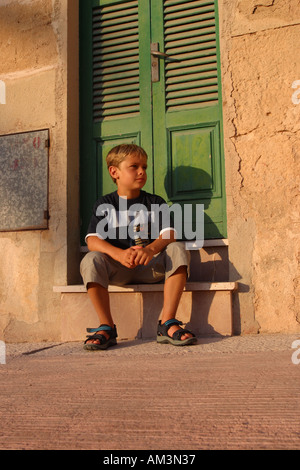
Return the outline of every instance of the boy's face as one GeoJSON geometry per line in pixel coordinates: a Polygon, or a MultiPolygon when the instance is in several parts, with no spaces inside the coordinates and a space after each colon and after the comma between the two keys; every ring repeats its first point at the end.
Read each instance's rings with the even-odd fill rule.
{"type": "Polygon", "coordinates": [[[111,167],[110,172],[112,176],[116,179],[118,190],[119,195],[130,196],[128,195],[138,196],[140,189],[142,189],[145,184],[147,180],[147,176],[146,172],[147,168],[147,158],[137,155],[128,155],[122,162],[118,167],[111,167]]]}

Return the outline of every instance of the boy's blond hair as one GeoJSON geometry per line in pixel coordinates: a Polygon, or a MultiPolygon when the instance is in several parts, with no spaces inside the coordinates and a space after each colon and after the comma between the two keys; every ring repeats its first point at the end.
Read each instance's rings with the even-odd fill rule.
{"type": "MultiPolygon", "coordinates": [[[[119,168],[120,164],[130,155],[139,156],[148,159],[147,154],[143,148],[135,144],[121,144],[111,149],[106,158],[107,168],[113,166],[119,168]]],[[[112,178],[115,184],[116,180],[112,178]]]]}

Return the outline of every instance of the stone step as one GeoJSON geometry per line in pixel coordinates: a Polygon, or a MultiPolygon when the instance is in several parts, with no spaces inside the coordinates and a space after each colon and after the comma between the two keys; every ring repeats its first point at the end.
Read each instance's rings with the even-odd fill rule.
{"type": "MultiPolygon", "coordinates": [[[[176,317],[182,321],[198,336],[212,336],[216,335],[231,336],[233,331],[232,312],[232,292],[237,289],[237,282],[187,282],[181,299],[176,317]]],[[[146,339],[154,339],[156,335],[156,329],[163,303],[163,284],[144,284],[142,285],[128,285],[124,287],[110,286],[109,291],[112,314],[118,330],[118,336],[119,340],[146,339]]],[[[82,341],[85,337],[87,327],[95,327],[99,326],[99,320],[89,299],[84,285],[74,286],[54,286],[53,291],[61,293],[61,341],[82,341]]]]}

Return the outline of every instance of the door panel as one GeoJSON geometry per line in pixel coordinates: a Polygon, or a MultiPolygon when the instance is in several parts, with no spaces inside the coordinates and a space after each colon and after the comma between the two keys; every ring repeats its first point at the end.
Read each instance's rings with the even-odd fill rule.
{"type": "Polygon", "coordinates": [[[96,199],[101,195],[116,189],[107,171],[105,158],[109,150],[120,143],[136,143],[145,149],[149,157],[147,191],[153,192],[152,152],[151,83],[150,33],[150,0],[131,0],[127,1],[113,0],[80,0],[80,28],[81,46],[80,50],[81,80],[80,88],[81,100],[81,194],[82,236],[85,232],[90,218],[91,209],[96,199]]]}
{"type": "Polygon", "coordinates": [[[155,192],[171,203],[205,204],[205,238],[220,238],[226,236],[226,209],[225,205],[220,68],[218,41],[217,1],[193,0],[81,0],[81,66],[85,71],[80,74],[85,77],[81,85],[81,162],[83,234],[90,215],[89,211],[97,197],[116,188],[107,173],[105,159],[108,151],[114,146],[122,142],[134,142],[144,147],[149,157],[147,191],[155,192]],[[159,58],[159,79],[151,84],[151,43],[158,43],[159,51],[169,55],[169,59],[159,58]]]}
{"type": "Polygon", "coordinates": [[[193,0],[184,2],[176,0],[157,0],[152,2],[152,19],[151,24],[152,42],[158,42],[160,51],[166,54],[170,57],[160,61],[160,81],[153,84],[154,159],[155,177],[155,191],[171,203],[205,204],[205,238],[220,238],[226,236],[226,227],[224,183],[223,152],[221,137],[222,120],[220,75],[219,70],[219,54],[217,36],[217,2],[193,0]]]}

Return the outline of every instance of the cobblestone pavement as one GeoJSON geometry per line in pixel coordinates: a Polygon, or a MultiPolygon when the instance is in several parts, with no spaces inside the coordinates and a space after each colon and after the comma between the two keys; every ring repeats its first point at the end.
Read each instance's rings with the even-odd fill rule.
{"type": "Polygon", "coordinates": [[[81,343],[6,344],[6,364],[0,365],[0,449],[63,450],[190,450],[213,449],[300,449],[300,357],[300,344],[294,343],[300,335],[277,335],[199,338],[197,345],[182,348],[158,344],[154,341],[125,341],[106,351],[88,352],[83,350],[81,343]]]}

